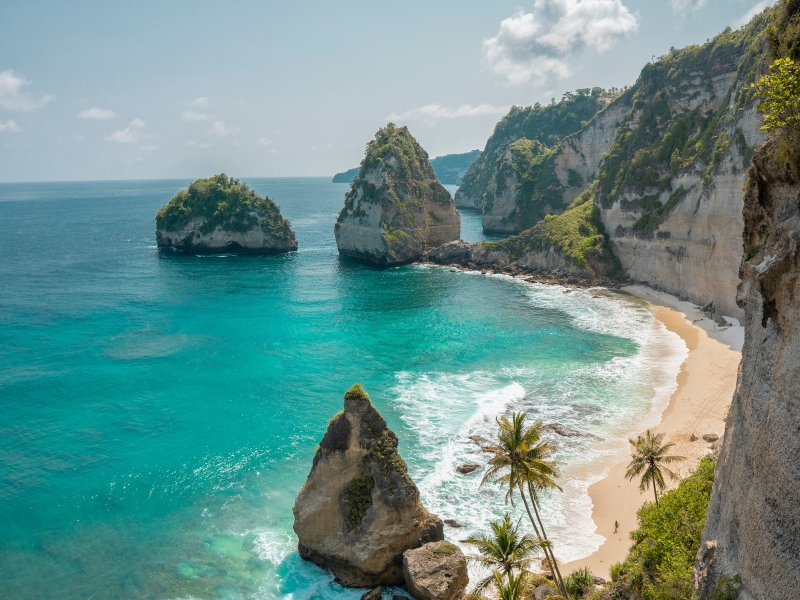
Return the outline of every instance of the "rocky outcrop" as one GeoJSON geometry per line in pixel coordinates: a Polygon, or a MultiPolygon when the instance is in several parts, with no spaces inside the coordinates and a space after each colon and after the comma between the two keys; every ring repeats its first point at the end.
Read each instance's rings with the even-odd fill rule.
{"type": "Polygon", "coordinates": [[[294,505],[294,530],[298,538],[300,556],[332,572],[337,582],[346,587],[368,587],[382,585],[399,585],[403,583],[403,553],[426,543],[443,539],[443,525],[439,518],[426,511],[419,499],[418,490],[408,475],[406,465],[397,452],[397,438],[371,403],[367,394],[358,384],[345,393],[344,410],[332,419],[315,455],[311,471],[294,505]]]}
{"type": "Polygon", "coordinates": [[[427,543],[419,548],[406,551],[403,555],[403,573],[406,585],[411,595],[418,600],[455,600],[461,598],[469,582],[466,560],[462,551],[452,543],[445,541],[427,543]]]}
{"type": "Polygon", "coordinates": [[[159,211],[156,217],[156,240],[159,247],[168,248],[195,253],[221,253],[272,254],[297,250],[297,242],[288,220],[281,216],[278,205],[268,197],[261,198],[244,183],[221,174],[210,178],[194,181],[186,190],[182,190],[159,211]]]}
{"type": "Polygon", "coordinates": [[[557,216],[551,215],[542,220],[534,227],[516,236],[497,242],[468,243],[461,241],[449,243],[426,253],[425,260],[435,264],[460,266],[473,269],[489,269],[519,273],[533,273],[541,280],[555,279],[575,283],[599,284],[619,276],[619,269],[610,248],[593,199],[593,187],[575,200],[563,214],[557,216]]]}
{"type": "Polygon", "coordinates": [[[369,144],[358,174],[345,198],[345,204],[338,217],[334,231],[340,255],[384,266],[408,263],[419,259],[426,250],[460,238],[460,217],[449,194],[436,178],[428,160],[428,156],[405,127],[397,127],[391,123],[378,132],[369,144]]]}
{"type": "Polygon", "coordinates": [[[455,201],[457,207],[481,209],[497,162],[504,154],[509,145],[521,139],[538,142],[549,148],[557,146],[562,139],[580,130],[600,110],[607,105],[600,87],[566,94],[560,102],[547,105],[536,104],[528,107],[513,106],[510,110],[496,126],[484,149],[469,167],[456,194],[455,201]]]}
{"type": "MultiPolygon", "coordinates": [[[[744,248],[738,302],[744,313],[745,339],[737,384],[722,443],[701,547],[698,553],[694,575],[696,591],[703,600],[710,599],[717,589],[735,585],[735,578],[740,578],[740,600],[762,600],[800,597],[800,433],[800,251],[800,160],[778,160],[775,140],[757,149],[744,198],[744,248]]],[[[796,144],[790,154],[796,154],[796,144]]]]}
{"type": "Polygon", "coordinates": [[[741,313],[735,302],[741,258],[742,210],[741,191],[754,148],[765,140],[750,84],[764,67],[768,54],[762,40],[770,16],[766,13],[738,31],[727,30],[704,45],[674,50],[644,68],[634,87],[633,106],[623,117],[615,139],[599,171],[596,198],[616,255],[628,277],[704,305],[712,301],[717,313],[738,317],[741,313]]]}

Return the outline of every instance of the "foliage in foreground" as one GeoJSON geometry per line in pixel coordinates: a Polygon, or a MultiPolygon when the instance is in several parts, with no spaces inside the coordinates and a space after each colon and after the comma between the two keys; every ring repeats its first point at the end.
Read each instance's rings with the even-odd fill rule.
{"type": "Polygon", "coordinates": [[[205,220],[199,231],[205,235],[220,226],[229,231],[247,231],[258,225],[265,231],[277,237],[286,239],[290,234],[290,222],[281,216],[278,205],[268,196],[262,198],[246,184],[222,173],[211,177],[199,179],[190,184],[187,189],[181,190],[157,213],[156,222],[159,229],[176,230],[195,218],[201,218],[205,220]]]}
{"type": "Polygon", "coordinates": [[[573,201],[564,213],[557,215],[548,215],[532,228],[517,235],[498,242],[486,242],[487,249],[498,249],[507,251],[511,260],[515,260],[530,251],[545,251],[553,247],[577,266],[589,267],[602,274],[613,276],[621,271],[619,263],[611,250],[611,246],[600,218],[600,212],[594,201],[594,192],[595,186],[591,186],[573,201]]]}
{"type": "Polygon", "coordinates": [[[758,108],[763,115],[765,122],[761,129],[767,131],[769,136],[774,136],[780,133],[787,135],[796,135],[800,127],[800,63],[788,58],[778,58],[770,67],[769,73],[761,78],[753,85],[757,95],[762,101],[758,108]]]}
{"type": "Polygon", "coordinates": [[[631,533],[633,544],[625,561],[612,566],[611,572],[614,589],[621,592],[634,593],[644,600],[667,600],[692,598],[692,571],[696,554],[700,545],[713,483],[715,462],[711,457],[705,457],[701,461],[696,471],[682,481],[676,489],[666,492],[660,499],[660,505],[647,501],[638,511],[639,528],[631,533]]]}

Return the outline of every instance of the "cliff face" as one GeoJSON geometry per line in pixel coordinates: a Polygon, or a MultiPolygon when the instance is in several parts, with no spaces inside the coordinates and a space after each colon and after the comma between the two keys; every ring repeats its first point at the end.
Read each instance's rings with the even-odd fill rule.
{"type": "Polygon", "coordinates": [[[601,98],[602,89],[596,88],[592,90],[580,90],[577,95],[570,94],[559,103],[543,106],[539,104],[525,108],[514,106],[510,111],[496,126],[484,149],[475,160],[465,174],[455,199],[456,206],[470,208],[482,208],[494,173],[496,163],[502,159],[509,145],[523,139],[538,143],[550,148],[557,146],[562,139],[578,131],[600,110],[607,105],[601,98]]]}
{"type": "Polygon", "coordinates": [[[754,147],[763,142],[762,121],[755,107],[751,91],[745,88],[764,67],[766,52],[762,41],[769,15],[761,15],[740,31],[726,31],[704,45],[677,50],[646,66],[634,87],[633,106],[622,119],[610,151],[600,167],[596,198],[601,210],[601,216],[625,273],[631,278],[690,299],[699,304],[713,302],[717,311],[733,316],[742,315],[734,300],[741,257],[742,211],[741,191],[754,147]]]}
{"type": "Polygon", "coordinates": [[[294,505],[294,530],[298,537],[301,557],[331,571],[339,584],[348,587],[368,587],[382,585],[401,585],[404,581],[403,570],[403,552],[443,538],[443,525],[439,518],[427,512],[419,500],[418,490],[407,474],[406,465],[397,452],[397,438],[371,403],[369,397],[359,384],[345,394],[344,411],[332,419],[316,453],[311,471],[294,505]]]}
{"type": "Polygon", "coordinates": [[[800,598],[800,407],[800,230],[800,165],[774,159],[776,142],[772,141],[757,150],[744,199],[744,246],[747,252],[741,266],[742,281],[737,300],[744,312],[745,340],[740,371],[720,455],[702,543],[695,568],[695,586],[701,597],[708,600],[723,578],[741,577],[742,599],[800,598]]]}
{"type": "Polygon", "coordinates": [[[428,156],[405,127],[397,127],[390,124],[378,132],[368,146],[358,174],[345,198],[345,204],[338,217],[334,232],[340,254],[384,266],[407,263],[419,259],[427,248],[434,247],[460,238],[460,217],[449,194],[438,181],[428,161],[428,156]]]}
{"type": "Polygon", "coordinates": [[[297,250],[297,242],[288,220],[283,218],[276,203],[268,197],[261,198],[245,184],[221,174],[210,178],[196,180],[186,190],[182,190],[158,212],[156,219],[156,238],[158,247],[169,247],[195,253],[214,253],[229,252],[253,254],[269,254],[297,250]]]}

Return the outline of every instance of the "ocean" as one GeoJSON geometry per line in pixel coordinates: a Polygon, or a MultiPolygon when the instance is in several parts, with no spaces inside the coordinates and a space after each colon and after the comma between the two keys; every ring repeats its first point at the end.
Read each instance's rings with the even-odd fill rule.
{"type": "MultiPolygon", "coordinates": [[[[495,417],[517,409],[586,434],[570,438],[548,433],[562,463],[561,488],[543,498],[543,517],[560,561],[588,556],[604,539],[595,533],[587,487],[627,454],[627,437],[659,421],[687,351],[682,341],[656,321],[645,303],[617,293],[530,284],[507,276],[457,272],[447,268],[412,266],[380,270],[338,257],[332,230],[347,187],[324,178],[243,178],[259,193],[274,197],[296,232],[300,251],[282,256],[260,257],[181,255],[156,249],[154,215],[188,180],[0,184],[0,515],[0,596],[7,599],[226,598],[358,599],[364,590],[343,590],[323,571],[297,556],[291,509],[329,419],[341,409],[345,390],[359,381],[400,439],[400,451],[428,509],[465,527],[444,529],[454,543],[482,530],[506,510],[520,516],[519,507],[505,505],[502,490],[454,471],[461,462],[482,462],[468,436],[492,434],[495,417]]],[[[480,214],[462,211],[462,239],[481,241],[480,214]]]]}

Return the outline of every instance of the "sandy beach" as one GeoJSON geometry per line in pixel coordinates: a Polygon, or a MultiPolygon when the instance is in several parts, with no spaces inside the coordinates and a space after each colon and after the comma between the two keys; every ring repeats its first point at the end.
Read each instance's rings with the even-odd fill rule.
{"type": "MultiPolygon", "coordinates": [[[[658,433],[666,433],[666,440],[676,444],[673,453],[687,458],[675,469],[683,478],[694,469],[702,456],[711,452],[711,444],[701,439],[704,434],[714,433],[721,437],[724,430],[724,421],[734,392],[744,335],[743,329],[735,319],[729,319],[731,327],[721,328],[705,317],[697,306],[644,286],[628,286],[624,291],[649,302],[656,318],[670,331],[680,336],[690,351],[677,376],[677,387],[662,415],[661,422],[653,430],[658,433]],[[698,439],[690,442],[693,435],[698,439]]],[[[624,559],[630,546],[629,533],[637,527],[636,512],[645,500],[653,500],[652,488],[643,494],[639,492],[638,481],[630,482],[623,477],[628,465],[627,460],[613,466],[608,476],[591,486],[589,492],[593,505],[592,516],[597,528],[596,532],[607,540],[588,557],[565,564],[561,571],[565,574],[587,565],[599,577],[610,578],[610,566],[624,559]],[[619,521],[619,530],[614,534],[614,522],[619,521]]]]}

